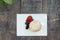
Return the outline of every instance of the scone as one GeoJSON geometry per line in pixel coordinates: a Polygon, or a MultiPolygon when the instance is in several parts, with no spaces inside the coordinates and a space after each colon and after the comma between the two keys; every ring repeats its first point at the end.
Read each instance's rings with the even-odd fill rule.
{"type": "Polygon", "coordinates": [[[29,25],[29,29],[34,32],[36,32],[40,30],[41,28],[41,23],[39,21],[35,20],[33,20],[29,25]]]}

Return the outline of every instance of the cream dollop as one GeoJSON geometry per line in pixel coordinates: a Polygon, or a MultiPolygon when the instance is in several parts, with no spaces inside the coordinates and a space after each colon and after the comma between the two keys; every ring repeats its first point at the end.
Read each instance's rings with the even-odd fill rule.
{"type": "Polygon", "coordinates": [[[34,32],[36,32],[40,30],[42,25],[41,24],[39,21],[35,20],[33,20],[29,25],[29,29],[34,32]]]}

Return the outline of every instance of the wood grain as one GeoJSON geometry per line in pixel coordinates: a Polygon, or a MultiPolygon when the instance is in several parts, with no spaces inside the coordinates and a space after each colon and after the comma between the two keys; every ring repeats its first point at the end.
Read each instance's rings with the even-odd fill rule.
{"type": "Polygon", "coordinates": [[[42,0],[21,0],[21,12],[24,13],[38,13],[42,12],[42,0]]]}
{"type": "Polygon", "coordinates": [[[60,40],[60,0],[14,0],[14,4],[12,5],[7,5],[7,4],[2,8],[0,8],[0,40],[60,40]],[[17,37],[16,34],[16,14],[19,13],[47,13],[48,15],[47,14],[48,18],[47,20],[49,21],[47,21],[48,25],[47,24],[48,28],[47,30],[48,32],[48,36],[43,36],[39,37],[41,36],[31,37],[33,36],[29,37],[30,36],[26,37],[25,36],[21,37],[17,37]]]}

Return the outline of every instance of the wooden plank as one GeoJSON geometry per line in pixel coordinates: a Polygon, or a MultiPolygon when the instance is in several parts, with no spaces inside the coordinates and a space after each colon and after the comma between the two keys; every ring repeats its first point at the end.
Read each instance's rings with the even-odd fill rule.
{"type": "Polygon", "coordinates": [[[49,40],[60,40],[60,32],[56,32],[50,31],[49,38],[49,40]]]}
{"type": "Polygon", "coordinates": [[[22,36],[24,37],[19,37],[20,40],[42,40],[42,37],[36,36],[37,37],[31,36],[26,36],[28,37],[22,36]]]}
{"type": "MultiPolygon", "coordinates": [[[[60,1],[58,0],[47,0],[48,4],[46,5],[49,7],[47,7],[46,10],[44,9],[46,7],[44,4],[45,7],[43,8],[43,13],[44,12],[48,12],[47,15],[48,13],[48,36],[47,37],[43,37],[43,40],[60,40],[59,36],[60,38],[60,33],[59,35],[60,31],[60,28],[59,30],[60,26],[60,21],[59,14],[60,16],[59,12],[60,8],[59,10],[60,6],[59,3],[60,1]],[[48,8],[48,9],[48,11],[46,11],[47,10],[47,9],[48,8]]],[[[46,4],[46,0],[42,3],[44,3],[45,2],[46,4]]]]}
{"type": "Polygon", "coordinates": [[[7,24],[6,26],[7,22],[7,15],[0,15],[0,40],[6,39],[4,38],[3,37],[3,33],[5,36],[5,34],[7,31],[7,24]]]}
{"type": "Polygon", "coordinates": [[[44,13],[48,13],[48,0],[42,0],[42,12],[44,13]]]}
{"type": "Polygon", "coordinates": [[[42,13],[42,0],[21,0],[21,13],[42,13]]]}
{"type": "MultiPolygon", "coordinates": [[[[59,27],[60,28],[59,26],[60,26],[59,23],[60,23],[60,18],[59,18],[59,15],[60,15],[58,11],[58,7],[57,6],[59,6],[59,4],[58,3],[59,1],[56,0],[51,0],[50,8],[48,12],[49,12],[48,15],[49,15],[49,23],[50,23],[50,27],[49,27],[51,31],[60,31],[59,27]],[[56,6],[56,5],[58,5],[56,6]]],[[[49,5],[49,4],[48,4],[49,5]]]]}
{"type": "Polygon", "coordinates": [[[16,37],[16,14],[19,13],[20,13],[20,0],[14,0],[14,1],[13,5],[7,5],[0,9],[0,40],[12,40],[16,39],[17,40],[16,37]]]}

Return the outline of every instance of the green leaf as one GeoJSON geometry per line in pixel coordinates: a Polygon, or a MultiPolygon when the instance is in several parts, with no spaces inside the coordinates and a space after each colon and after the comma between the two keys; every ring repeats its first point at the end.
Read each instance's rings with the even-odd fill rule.
{"type": "Polygon", "coordinates": [[[13,4],[13,0],[2,0],[6,3],[12,5],[13,4]]]}
{"type": "Polygon", "coordinates": [[[0,8],[4,6],[4,2],[1,0],[0,1],[0,8]]]}

